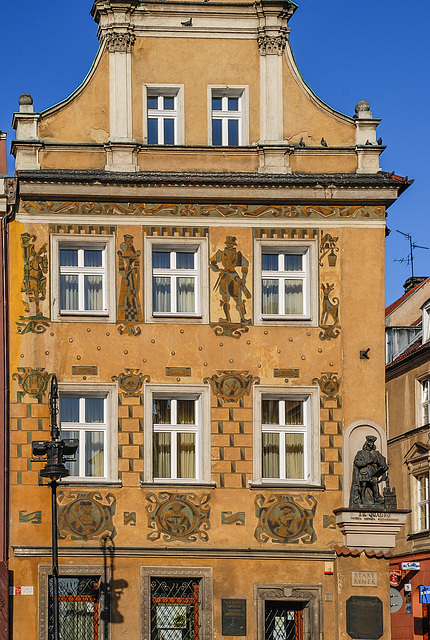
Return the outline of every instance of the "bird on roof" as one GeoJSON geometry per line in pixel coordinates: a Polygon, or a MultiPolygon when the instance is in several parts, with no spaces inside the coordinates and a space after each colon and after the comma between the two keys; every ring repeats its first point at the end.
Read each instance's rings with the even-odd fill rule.
{"type": "Polygon", "coordinates": [[[323,136],[321,140],[321,145],[325,147],[329,146],[328,145],[325,139],[324,138],[323,136]]]}
{"type": "Polygon", "coordinates": [[[302,137],[299,142],[299,147],[305,147],[305,144],[303,140],[303,137],[302,137]]]}
{"type": "Polygon", "coordinates": [[[377,143],[380,147],[382,144],[382,137],[380,137],[379,139],[378,137],[377,143]]]}
{"type": "Polygon", "coordinates": [[[182,22],[181,23],[182,26],[192,26],[192,16],[189,20],[182,22]]]}
{"type": "Polygon", "coordinates": [[[372,142],[371,142],[368,140],[367,139],[365,145],[368,146],[372,146],[372,142]]]}

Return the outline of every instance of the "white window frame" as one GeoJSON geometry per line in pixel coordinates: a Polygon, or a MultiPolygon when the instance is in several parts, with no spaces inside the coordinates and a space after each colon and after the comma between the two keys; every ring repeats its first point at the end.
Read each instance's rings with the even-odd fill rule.
{"type": "Polygon", "coordinates": [[[298,326],[318,326],[318,272],[317,267],[318,253],[317,240],[312,240],[255,239],[254,248],[254,325],[283,325],[287,324],[298,326]],[[303,278],[304,284],[303,296],[304,300],[303,314],[262,314],[262,282],[263,278],[262,261],[262,255],[266,252],[280,255],[296,253],[303,255],[304,272],[285,271],[277,277],[285,279],[292,279],[303,278]]]}
{"type": "Polygon", "coordinates": [[[186,484],[207,484],[211,482],[210,445],[210,389],[208,385],[178,385],[146,384],[144,388],[145,399],[144,460],[144,483],[177,485],[186,484]],[[197,417],[198,421],[197,427],[190,429],[185,425],[156,425],[156,431],[187,432],[193,432],[197,434],[196,441],[196,478],[153,478],[153,436],[154,430],[152,409],[153,409],[153,398],[174,399],[195,399],[199,408],[197,417]]]}
{"type": "Polygon", "coordinates": [[[421,474],[414,476],[414,478],[416,485],[416,493],[415,530],[416,532],[427,531],[430,529],[430,515],[429,510],[430,504],[429,489],[430,491],[429,482],[429,470],[421,474]],[[424,508],[425,514],[425,527],[421,528],[421,508],[424,508]],[[425,498],[421,501],[421,481],[424,481],[425,498]]]}
{"type": "Polygon", "coordinates": [[[421,409],[420,424],[419,426],[423,426],[430,423],[430,376],[428,376],[420,380],[420,390],[421,398],[420,405],[421,409]]]}
{"type": "Polygon", "coordinates": [[[166,117],[175,119],[174,132],[174,145],[179,145],[184,144],[185,136],[185,131],[184,90],[184,84],[162,84],[146,83],[142,85],[143,103],[143,140],[144,144],[148,144],[148,117],[153,117],[158,119],[158,137],[159,141],[156,146],[164,146],[164,141],[160,142],[164,138],[163,119],[166,117]],[[174,111],[165,111],[164,109],[148,110],[147,102],[148,96],[157,96],[160,98],[166,96],[175,98],[175,107],[174,111]]]}
{"type": "MultiPolygon", "coordinates": [[[[115,236],[97,235],[79,235],[51,234],[51,317],[53,321],[88,322],[89,317],[93,322],[115,322],[116,309],[115,300],[115,236]],[[103,274],[103,310],[86,310],[82,308],[75,310],[60,310],[60,270],[74,271],[82,277],[86,274],[86,269],[91,270],[96,269],[103,274]],[[62,269],[60,265],[60,252],[62,248],[84,250],[93,249],[102,250],[103,266],[99,268],[87,267],[66,267],[62,269]]],[[[83,289],[82,281],[80,284],[79,295],[82,307],[83,289]]]]}
{"type": "Polygon", "coordinates": [[[212,121],[214,116],[214,112],[212,108],[212,97],[220,97],[227,101],[228,97],[239,98],[239,110],[235,112],[224,109],[220,112],[216,111],[217,119],[222,119],[222,147],[236,148],[237,147],[228,145],[228,120],[232,119],[239,120],[238,129],[238,146],[244,146],[249,144],[249,89],[248,85],[208,85],[207,91],[208,109],[208,145],[214,146],[212,138],[212,121]]]}
{"type": "Polygon", "coordinates": [[[320,463],[320,451],[319,428],[320,423],[319,412],[319,387],[297,386],[286,387],[258,385],[254,387],[254,409],[253,432],[254,449],[253,460],[253,485],[282,486],[303,486],[320,485],[321,480],[320,463]],[[305,474],[305,479],[263,478],[262,473],[262,431],[294,433],[301,431],[306,432],[305,441],[305,474]],[[271,425],[265,429],[262,424],[262,399],[287,400],[299,400],[303,401],[305,425],[301,427],[287,427],[271,425]]]}
{"type": "MultiPolygon", "coordinates": [[[[61,409],[61,396],[70,396],[82,398],[92,396],[105,398],[104,408],[105,416],[105,423],[92,423],[88,426],[84,423],[69,423],[65,427],[60,421],[60,434],[65,431],[78,431],[80,435],[80,443],[85,440],[85,431],[105,431],[104,470],[104,477],[92,477],[83,475],[75,476],[69,476],[61,481],[62,484],[73,483],[84,483],[95,484],[118,481],[118,388],[116,383],[107,384],[91,383],[58,383],[61,409]]],[[[79,445],[77,453],[80,469],[84,469],[85,463],[85,448],[79,445]]]]}
{"type": "Polygon", "coordinates": [[[423,334],[422,341],[423,344],[427,343],[430,339],[430,298],[422,306],[422,336],[423,334]]]}
{"type": "MultiPolygon", "coordinates": [[[[144,244],[144,259],[145,265],[144,272],[145,288],[144,293],[145,321],[149,323],[197,323],[207,324],[209,320],[209,301],[208,292],[209,288],[208,271],[208,244],[206,238],[165,238],[145,237],[144,244]],[[166,276],[174,279],[179,276],[196,275],[196,286],[195,293],[196,307],[194,312],[178,312],[174,310],[169,312],[153,312],[153,282],[152,251],[180,252],[181,251],[195,251],[195,270],[185,270],[180,272],[173,269],[165,270],[166,276]],[[195,273],[186,273],[191,271],[195,273]]],[[[173,292],[172,299],[176,299],[176,287],[170,287],[173,292]]]]}

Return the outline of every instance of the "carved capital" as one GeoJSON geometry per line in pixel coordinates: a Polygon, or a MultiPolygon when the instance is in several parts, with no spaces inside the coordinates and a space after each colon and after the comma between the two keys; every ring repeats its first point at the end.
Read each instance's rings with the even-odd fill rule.
{"type": "Polygon", "coordinates": [[[135,40],[134,34],[128,32],[124,33],[116,33],[112,33],[106,34],[106,39],[109,52],[123,52],[130,53],[135,40]]]}
{"type": "Polygon", "coordinates": [[[283,31],[278,32],[275,34],[267,34],[263,29],[259,35],[257,39],[258,44],[260,52],[260,55],[282,55],[285,48],[286,43],[287,39],[287,33],[283,31]]]}

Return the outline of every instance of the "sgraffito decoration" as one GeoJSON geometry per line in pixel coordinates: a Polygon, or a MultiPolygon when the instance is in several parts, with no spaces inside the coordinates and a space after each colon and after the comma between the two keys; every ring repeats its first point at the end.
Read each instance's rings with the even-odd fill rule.
{"type": "Polygon", "coordinates": [[[333,514],[324,514],[323,517],[323,528],[327,529],[336,529],[336,524],[335,515],[333,514]]]}
{"type": "Polygon", "coordinates": [[[133,236],[126,234],[117,253],[118,257],[118,267],[121,280],[118,310],[118,331],[121,335],[125,333],[136,336],[141,333],[141,329],[138,323],[143,321],[139,295],[140,283],[140,250],[136,250],[133,244],[133,236]]]}
{"type": "Polygon", "coordinates": [[[226,236],[224,249],[220,249],[211,257],[210,264],[211,270],[219,274],[213,291],[219,291],[220,305],[226,318],[219,318],[219,322],[211,323],[216,335],[223,335],[240,339],[241,334],[248,332],[251,319],[246,319],[246,300],[251,298],[251,293],[246,286],[249,263],[240,251],[237,251],[236,236],[226,236]],[[233,322],[231,312],[232,301],[235,306],[238,321],[233,322]]]}
{"type": "Polygon", "coordinates": [[[143,384],[150,381],[150,376],[146,374],[142,374],[139,369],[125,368],[124,372],[116,376],[112,376],[112,381],[118,381],[119,387],[126,397],[136,397],[140,394],[143,384]]]}
{"type": "Polygon", "coordinates": [[[317,505],[316,499],[308,494],[305,499],[299,495],[272,495],[268,498],[259,493],[255,499],[255,511],[258,522],[254,535],[258,542],[266,542],[270,540],[277,543],[298,543],[300,539],[304,544],[312,544],[317,538],[313,526],[313,521],[317,505]]]}
{"type": "Polygon", "coordinates": [[[335,267],[337,262],[337,253],[339,252],[339,248],[336,243],[338,242],[338,237],[331,236],[329,233],[324,233],[322,230],[321,234],[320,249],[320,255],[319,262],[320,266],[323,266],[324,257],[328,256],[328,267],[335,267]]]}
{"type": "Polygon", "coordinates": [[[123,514],[124,521],[124,525],[135,526],[136,526],[136,512],[131,512],[125,511],[123,514]]]}
{"type": "Polygon", "coordinates": [[[42,520],[42,512],[40,511],[28,512],[25,510],[21,510],[23,511],[19,511],[19,521],[20,523],[24,523],[41,524],[42,520]]]}
{"type": "Polygon", "coordinates": [[[24,395],[28,395],[37,399],[40,404],[42,401],[42,396],[45,394],[51,374],[45,371],[45,369],[40,367],[34,369],[30,367],[18,367],[18,373],[14,373],[12,377],[15,378],[23,391],[18,391],[18,401],[21,401],[21,399],[24,395]]]}
{"type": "Polygon", "coordinates": [[[59,537],[62,541],[68,537],[72,540],[88,540],[99,537],[104,534],[109,533],[111,538],[115,537],[116,531],[113,522],[116,506],[116,497],[110,493],[104,495],[98,491],[61,491],[57,493],[58,513],[58,523],[59,537]]]}
{"type": "Polygon", "coordinates": [[[198,540],[207,542],[208,538],[210,507],[209,503],[210,495],[206,493],[199,496],[192,493],[186,494],[178,494],[163,492],[156,494],[151,492],[145,495],[150,504],[146,506],[148,517],[148,527],[153,530],[147,535],[147,540],[156,541],[162,537],[164,541],[168,542],[176,540],[191,542],[198,540]]]}
{"type": "Polygon", "coordinates": [[[24,334],[31,332],[36,333],[44,333],[49,326],[49,319],[42,314],[40,310],[40,302],[44,301],[46,297],[46,286],[47,282],[46,275],[48,271],[47,244],[43,244],[37,252],[34,243],[37,237],[26,232],[21,235],[21,243],[24,261],[24,276],[20,292],[24,293],[27,299],[23,300],[25,316],[20,316],[17,323],[17,333],[24,334]]]}
{"type": "Polygon", "coordinates": [[[221,371],[217,370],[217,373],[210,377],[206,377],[202,380],[205,384],[210,383],[213,394],[218,398],[226,403],[233,402],[237,402],[246,395],[249,395],[253,384],[259,384],[261,378],[253,376],[246,370],[227,370],[221,371]]]}
{"type": "Polygon", "coordinates": [[[333,338],[337,338],[340,333],[339,316],[339,298],[334,296],[330,299],[333,290],[335,285],[327,283],[326,284],[322,283],[323,298],[321,305],[321,310],[320,327],[322,330],[319,334],[319,338],[322,340],[330,340],[333,338]]]}
{"type": "Polygon", "coordinates": [[[190,377],[191,375],[191,367],[165,367],[165,373],[166,377],[171,376],[190,377]]]}
{"type": "Polygon", "coordinates": [[[240,526],[245,526],[245,512],[239,512],[233,513],[230,511],[221,512],[221,525],[232,525],[234,524],[240,526]]]}
{"type": "Polygon", "coordinates": [[[342,378],[338,378],[337,372],[323,372],[320,378],[315,378],[312,380],[313,384],[318,384],[320,387],[322,393],[323,393],[327,400],[336,400],[339,394],[342,378]]]}
{"type": "Polygon", "coordinates": [[[358,205],[346,206],[281,205],[229,204],[194,204],[152,203],[79,202],[61,201],[29,201],[21,202],[21,209],[25,212],[35,214],[48,212],[54,214],[91,215],[138,216],[151,216],[208,217],[235,217],[256,218],[263,217],[274,218],[334,218],[356,218],[379,219],[385,217],[385,209],[381,206],[362,206],[358,205]]]}

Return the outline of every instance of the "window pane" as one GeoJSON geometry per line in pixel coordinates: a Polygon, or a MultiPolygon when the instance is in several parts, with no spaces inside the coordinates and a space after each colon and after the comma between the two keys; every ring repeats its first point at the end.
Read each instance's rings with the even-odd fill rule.
{"type": "Polygon", "coordinates": [[[104,477],[104,432],[97,431],[85,431],[85,476],[90,477],[104,477]]]}
{"type": "Polygon", "coordinates": [[[285,260],[285,270],[290,271],[295,271],[302,270],[302,260],[303,256],[300,254],[287,254],[284,256],[285,260]]]}
{"type": "Polygon", "coordinates": [[[158,107],[158,96],[148,96],[147,99],[147,108],[150,109],[157,109],[158,107]]]}
{"type": "Polygon", "coordinates": [[[148,144],[158,144],[158,119],[154,118],[148,118],[148,144]]]}
{"type": "Polygon", "coordinates": [[[419,508],[419,517],[420,527],[419,525],[420,530],[424,530],[428,528],[427,524],[426,509],[426,505],[421,505],[419,508]]]}
{"type": "Polygon", "coordinates": [[[177,424],[195,424],[195,400],[182,399],[177,401],[177,424]]]}
{"type": "Polygon", "coordinates": [[[153,399],[153,424],[171,424],[171,399],[158,399],[153,399]]]}
{"type": "Polygon", "coordinates": [[[262,400],[262,424],[272,424],[279,425],[279,400],[262,400]]]}
{"type": "Polygon", "coordinates": [[[104,423],[104,398],[100,397],[86,397],[85,400],[85,423],[104,423]]]}
{"type": "Polygon", "coordinates": [[[170,278],[154,277],[153,280],[153,312],[170,312],[171,308],[170,295],[171,291],[170,278]]]}
{"type": "Polygon", "coordinates": [[[170,268],[170,252],[164,252],[152,251],[152,260],[153,268],[159,268],[166,269],[170,268]]]}
{"type": "Polygon", "coordinates": [[[60,422],[79,422],[79,397],[70,397],[62,395],[60,399],[60,422]]]}
{"type": "Polygon", "coordinates": [[[279,281],[276,279],[262,279],[262,314],[279,314],[279,281]]]}
{"type": "Polygon", "coordinates": [[[302,414],[303,402],[299,400],[285,400],[285,425],[298,425],[303,424],[303,416],[302,414]]]}
{"type": "Polygon", "coordinates": [[[75,249],[60,249],[60,266],[78,266],[78,251],[75,249]]]}
{"type": "Polygon", "coordinates": [[[212,109],[215,110],[221,110],[222,108],[222,98],[220,97],[212,97],[212,109]]]}
{"type": "Polygon", "coordinates": [[[195,278],[191,277],[187,278],[181,277],[177,277],[177,312],[195,312],[195,278]]]}
{"type": "Polygon", "coordinates": [[[278,271],[278,254],[262,254],[262,270],[277,271],[278,271]]]}
{"type": "Polygon", "coordinates": [[[194,269],[194,260],[195,252],[178,252],[176,255],[176,265],[177,269],[194,269]]]}
{"type": "Polygon", "coordinates": [[[163,127],[164,125],[164,144],[174,144],[174,119],[166,118],[164,118],[163,127]]]}
{"type": "Polygon", "coordinates": [[[94,276],[84,275],[84,306],[85,310],[103,310],[103,275],[92,275],[94,276]]]}
{"type": "Polygon", "coordinates": [[[153,433],[153,476],[157,478],[171,478],[171,433],[153,433]]]}
{"type": "MultiPolygon", "coordinates": [[[[64,464],[69,471],[71,476],[79,476],[79,446],[75,456],[75,461],[69,461],[64,464]]],[[[61,429],[61,438],[70,439],[79,439],[79,431],[69,431],[61,429]]]]}
{"type": "Polygon", "coordinates": [[[212,122],[212,144],[215,145],[221,145],[222,143],[222,121],[219,119],[213,119],[212,122]]]}
{"type": "Polygon", "coordinates": [[[229,119],[228,122],[228,145],[231,146],[237,146],[239,143],[238,135],[239,131],[239,121],[237,120],[233,120],[229,119]]]}
{"type": "Polygon", "coordinates": [[[84,266],[89,267],[102,267],[102,250],[84,250],[84,266]]]}
{"type": "Polygon", "coordinates": [[[285,314],[303,314],[303,280],[285,280],[285,314]]]}
{"type": "Polygon", "coordinates": [[[195,433],[178,433],[177,438],[177,478],[196,478],[195,465],[195,433]]]}
{"type": "Polygon", "coordinates": [[[60,275],[60,310],[78,310],[79,306],[78,297],[78,275],[60,275]]]}
{"type": "Polygon", "coordinates": [[[173,110],[174,108],[174,96],[164,96],[163,100],[164,106],[164,110],[173,110]]]}
{"type": "Polygon", "coordinates": [[[286,433],[285,436],[286,470],[286,479],[304,479],[304,434],[299,433],[295,434],[286,433]]]}
{"type": "Polygon", "coordinates": [[[231,111],[237,111],[238,109],[238,98],[236,97],[229,97],[228,100],[228,110],[231,111]]]}
{"type": "Polygon", "coordinates": [[[271,433],[262,433],[262,472],[263,478],[280,478],[279,467],[279,434],[271,433]]]}

